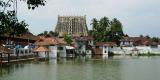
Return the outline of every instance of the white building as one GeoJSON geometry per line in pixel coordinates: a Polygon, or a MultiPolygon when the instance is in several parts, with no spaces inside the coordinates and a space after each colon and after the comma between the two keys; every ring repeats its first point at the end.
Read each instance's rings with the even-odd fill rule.
{"type": "Polygon", "coordinates": [[[35,43],[38,47],[42,45],[43,46],[47,47],[49,51],[49,57],[52,58],[62,57],[66,57],[66,43],[63,39],[63,38],[48,37],[41,37],[40,39],[35,42],[35,43]]]}
{"type": "Polygon", "coordinates": [[[102,55],[107,57],[108,55],[112,55],[112,50],[114,46],[115,48],[116,44],[117,43],[111,42],[97,42],[95,46],[94,53],[96,55],[102,55]]]}

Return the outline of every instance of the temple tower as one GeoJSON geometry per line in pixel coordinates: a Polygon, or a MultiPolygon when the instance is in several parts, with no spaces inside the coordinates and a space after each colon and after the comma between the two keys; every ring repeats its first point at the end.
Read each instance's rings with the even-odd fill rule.
{"type": "Polygon", "coordinates": [[[86,16],[58,16],[58,21],[55,29],[56,30],[54,31],[59,33],[59,36],[69,35],[74,36],[88,36],[88,30],[86,22],[86,16]]]}

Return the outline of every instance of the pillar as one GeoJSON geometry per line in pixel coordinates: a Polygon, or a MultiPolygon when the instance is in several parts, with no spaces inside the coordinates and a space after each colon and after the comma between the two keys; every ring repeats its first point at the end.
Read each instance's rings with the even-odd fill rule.
{"type": "Polygon", "coordinates": [[[0,63],[2,66],[2,53],[0,53],[0,63]]]}
{"type": "Polygon", "coordinates": [[[8,63],[10,63],[10,53],[8,53],[8,63]]]}

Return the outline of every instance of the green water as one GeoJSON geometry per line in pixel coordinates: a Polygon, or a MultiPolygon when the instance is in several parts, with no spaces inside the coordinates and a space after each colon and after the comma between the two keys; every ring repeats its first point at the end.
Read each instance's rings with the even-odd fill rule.
{"type": "Polygon", "coordinates": [[[117,57],[116,58],[104,59],[86,59],[82,58],[80,59],[70,60],[62,59],[57,61],[55,60],[51,60],[48,62],[33,62],[17,63],[13,64],[9,67],[1,68],[0,71],[0,80],[160,80],[160,57],[117,57]]]}

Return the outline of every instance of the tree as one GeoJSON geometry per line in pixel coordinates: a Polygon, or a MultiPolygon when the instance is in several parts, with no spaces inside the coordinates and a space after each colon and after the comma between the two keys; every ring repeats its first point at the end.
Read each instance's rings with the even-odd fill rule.
{"type": "Polygon", "coordinates": [[[64,36],[64,41],[68,42],[67,43],[67,44],[71,44],[72,40],[71,36],[67,35],[64,36]]]}
{"type": "Polygon", "coordinates": [[[111,33],[112,35],[111,40],[117,43],[118,44],[121,42],[119,41],[124,35],[122,27],[123,29],[123,27],[120,21],[115,18],[111,21],[111,33]]]}
{"type": "Polygon", "coordinates": [[[106,41],[107,40],[106,36],[107,37],[106,35],[109,31],[110,23],[109,19],[106,17],[104,17],[99,20],[99,21],[95,18],[93,18],[92,23],[93,29],[92,34],[95,39],[95,43],[97,41],[106,41]]]}
{"type": "Polygon", "coordinates": [[[94,19],[93,17],[91,25],[93,26],[93,28],[92,26],[93,30],[97,30],[97,29],[99,25],[98,26],[98,21],[95,17],[94,19]]]}
{"type": "MultiPolygon", "coordinates": [[[[28,25],[23,21],[19,21],[17,17],[17,8],[18,0],[7,0],[9,1],[4,0],[0,0],[0,33],[1,35],[6,34],[6,31],[9,35],[13,35],[13,36],[18,34],[18,35],[25,32],[26,30],[27,32],[27,27],[28,25]],[[6,8],[11,7],[8,9],[6,8]]],[[[45,0],[20,0],[18,1],[22,1],[26,3],[27,4],[29,9],[35,9],[33,8],[40,6],[38,5],[43,5],[44,7],[45,0]]]]}
{"type": "MultiPolygon", "coordinates": [[[[92,34],[93,37],[96,37],[100,34],[97,33],[99,29],[98,30],[99,25],[98,21],[95,17],[94,19],[93,17],[92,22],[91,24],[93,29],[92,34]]],[[[97,41],[97,39],[94,40],[97,41]]]]}
{"type": "Polygon", "coordinates": [[[45,31],[37,35],[39,36],[43,36],[50,35],[52,37],[58,37],[59,33],[51,31],[45,31]]]}
{"type": "Polygon", "coordinates": [[[93,35],[93,30],[89,30],[88,33],[88,35],[93,35]]]}
{"type": "Polygon", "coordinates": [[[119,44],[119,40],[121,39],[124,34],[123,33],[122,25],[120,21],[115,18],[111,21],[108,19],[110,18],[104,17],[99,20],[99,21],[95,18],[93,18],[92,23],[91,23],[93,27],[93,29],[91,33],[93,34],[90,34],[94,37],[94,41],[96,42],[100,42],[113,41],[118,43],[116,44],[119,44]]]}
{"type": "Polygon", "coordinates": [[[152,40],[153,42],[157,42],[157,44],[160,40],[158,37],[153,37],[152,40]]]}
{"type": "Polygon", "coordinates": [[[139,37],[143,38],[144,36],[143,35],[139,35],[139,37]]]}
{"type": "MultiPolygon", "coordinates": [[[[0,35],[8,34],[10,39],[12,37],[14,38],[15,35],[19,35],[27,32],[28,30],[27,26],[29,25],[24,22],[26,21],[19,21],[17,17],[17,13],[18,11],[17,7],[18,1],[22,1],[26,3],[27,4],[29,9],[34,9],[40,5],[43,5],[44,7],[45,0],[6,0],[8,1],[4,0],[0,0],[0,35]],[[11,7],[8,9],[6,8],[11,7]]],[[[8,42],[10,40],[9,38],[8,42]]]]}
{"type": "Polygon", "coordinates": [[[108,36],[107,35],[109,34],[110,30],[110,23],[109,18],[105,17],[104,17],[100,19],[99,24],[99,31],[100,35],[99,33],[100,38],[99,41],[106,42],[104,41],[108,41],[108,36]]]}
{"type": "Polygon", "coordinates": [[[18,1],[22,1],[26,3],[28,5],[28,9],[35,9],[35,8],[40,6],[44,6],[46,1],[44,0],[6,0],[8,1],[4,0],[1,0],[0,2],[0,6],[1,6],[3,10],[2,9],[3,13],[5,11],[7,7],[9,7],[13,6],[14,10],[17,10],[17,7],[18,1]]]}
{"type": "Polygon", "coordinates": [[[148,39],[152,38],[148,35],[144,36],[148,39]]]}
{"type": "Polygon", "coordinates": [[[123,32],[122,26],[123,27],[120,21],[115,18],[111,21],[111,31],[116,34],[120,35],[124,35],[123,32]]]}
{"type": "Polygon", "coordinates": [[[54,37],[58,37],[59,33],[57,32],[49,31],[49,34],[54,37]]]}

